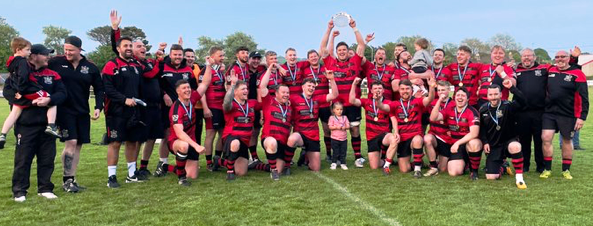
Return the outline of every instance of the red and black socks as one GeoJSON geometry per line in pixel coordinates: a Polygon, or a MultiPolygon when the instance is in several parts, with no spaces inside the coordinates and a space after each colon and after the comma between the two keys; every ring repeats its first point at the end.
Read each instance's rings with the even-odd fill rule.
{"type": "Polygon", "coordinates": [[[470,152],[468,153],[470,165],[470,168],[471,172],[477,173],[480,165],[482,154],[482,150],[481,150],[477,152],[470,152]]]}
{"type": "Polygon", "coordinates": [[[354,153],[355,159],[357,159],[362,158],[361,149],[361,138],[360,136],[356,137],[352,136],[351,139],[351,143],[354,153]]]}

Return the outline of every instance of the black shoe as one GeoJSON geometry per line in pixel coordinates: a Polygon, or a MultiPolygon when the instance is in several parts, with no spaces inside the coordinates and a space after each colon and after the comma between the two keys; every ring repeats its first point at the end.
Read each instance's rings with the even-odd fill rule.
{"type": "Polygon", "coordinates": [[[157,165],[154,173],[153,176],[157,177],[161,177],[166,176],[167,172],[164,168],[164,164],[165,165],[162,161],[159,161],[157,165]]]}
{"type": "Polygon", "coordinates": [[[75,178],[73,182],[73,183],[79,190],[80,191],[88,189],[84,186],[79,185],[76,180],[75,178]]]}
{"type": "Polygon", "coordinates": [[[125,183],[134,183],[143,182],[143,181],[139,179],[137,175],[133,175],[132,177],[128,176],[126,178],[125,183]]]}
{"type": "Polygon", "coordinates": [[[582,148],[579,144],[578,146],[574,146],[574,150],[584,150],[586,149],[582,148]]]}
{"type": "Polygon", "coordinates": [[[179,177],[178,183],[179,185],[184,186],[190,186],[191,184],[192,183],[188,181],[186,177],[181,177],[180,179],[179,177]]]}
{"type": "Polygon", "coordinates": [[[148,169],[142,168],[141,167],[138,171],[138,175],[145,176],[143,177],[148,178],[151,174],[151,173],[148,169]]]}
{"type": "Polygon", "coordinates": [[[113,175],[109,177],[108,180],[107,186],[110,188],[119,188],[120,186],[118,182],[117,181],[116,175],[113,175]]]}
{"type": "Polygon", "coordinates": [[[48,125],[45,130],[45,133],[53,136],[57,138],[61,138],[60,132],[59,131],[56,125],[48,125]]]}
{"type": "Polygon", "coordinates": [[[276,181],[280,180],[280,176],[277,169],[273,169],[270,174],[271,178],[276,181]]]}
{"type": "Polygon", "coordinates": [[[414,175],[413,173],[414,178],[418,179],[422,177],[423,176],[421,172],[422,171],[414,171],[414,175]]]}
{"type": "Polygon", "coordinates": [[[0,149],[3,149],[5,145],[6,141],[6,135],[4,134],[0,134],[0,149]]]}
{"type": "Polygon", "coordinates": [[[473,182],[474,181],[478,180],[478,173],[476,172],[471,172],[470,174],[470,178],[473,182]]]}
{"type": "Polygon", "coordinates": [[[285,168],[283,172],[283,175],[287,176],[291,175],[291,171],[290,168],[285,168]]]}
{"type": "Polygon", "coordinates": [[[139,181],[145,181],[149,179],[147,175],[140,173],[140,171],[136,171],[134,176],[136,176],[139,181]]]}
{"type": "Polygon", "coordinates": [[[213,162],[212,171],[219,171],[220,166],[219,161],[221,157],[217,155],[216,154],[213,158],[213,162]]]}
{"type": "Polygon", "coordinates": [[[258,159],[256,159],[254,160],[250,163],[248,165],[248,169],[251,170],[255,169],[258,164],[262,162],[258,159]]]}
{"type": "Polygon", "coordinates": [[[227,171],[227,175],[226,179],[227,181],[231,181],[235,180],[236,176],[234,172],[235,171],[227,171]]]}
{"type": "Polygon", "coordinates": [[[536,167],[536,171],[540,174],[544,172],[545,168],[543,166],[541,167],[536,167]]]}
{"type": "Polygon", "coordinates": [[[297,166],[300,167],[304,165],[305,165],[305,159],[306,153],[305,151],[301,151],[300,154],[300,156],[297,162],[297,166]]]}
{"type": "Polygon", "coordinates": [[[66,192],[75,193],[79,191],[79,189],[77,185],[75,184],[73,179],[67,179],[62,186],[63,190],[66,192]]]}

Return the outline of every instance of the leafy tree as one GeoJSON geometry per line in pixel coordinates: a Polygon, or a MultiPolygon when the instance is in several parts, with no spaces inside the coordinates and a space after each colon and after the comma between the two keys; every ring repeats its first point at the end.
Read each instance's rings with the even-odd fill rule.
{"type": "Polygon", "coordinates": [[[541,63],[551,63],[552,61],[552,60],[547,51],[541,48],[536,48],[534,51],[535,56],[537,57],[537,61],[541,63]]]}
{"type": "MultiPolygon", "coordinates": [[[[465,45],[469,47],[472,51],[472,59],[480,61],[481,57],[488,56],[490,51],[490,47],[487,44],[476,38],[466,38],[460,42],[460,45],[465,45]]],[[[489,57],[485,58],[489,60],[489,57]]]]}
{"type": "MultiPolygon", "coordinates": [[[[235,61],[235,52],[238,47],[243,46],[247,47],[251,51],[257,51],[264,52],[265,50],[261,49],[257,49],[258,44],[255,41],[252,36],[246,34],[242,32],[236,32],[229,35],[224,38],[225,39],[220,40],[209,38],[211,37],[202,36],[198,38],[198,47],[196,50],[196,54],[199,58],[203,58],[209,55],[209,49],[214,46],[218,46],[222,47],[224,51],[226,56],[225,63],[227,65],[235,61]]],[[[283,53],[277,53],[281,55],[283,53]]]]}
{"type": "Polygon", "coordinates": [[[517,43],[513,37],[507,34],[497,34],[492,37],[491,38],[488,44],[491,46],[498,45],[502,46],[506,51],[513,50],[518,51],[522,48],[520,43],[517,43]]]}
{"type": "Polygon", "coordinates": [[[396,44],[395,42],[387,42],[380,47],[383,47],[386,51],[386,59],[388,62],[393,61],[395,60],[394,51],[396,44]]]}
{"type": "Polygon", "coordinates": [[[5,63],[12,54],[13,56],[12,52],[10,48],[10,43],[13,38],[18,36],[19,35],[18,31],[9,24],[8,24],[4,18],[0,17],[0,68],[0,72],[7,72],[7,69],[5,63]]]}
{"type": "MultiPolygon", "coordinates": [[[[88,31],[87,35],[91,40],[96,41],[100,43],[100,45],[110,45],[111,41],[111,32],[112,28],[108,25],[96,27],[88,31]]],[[[134,26],[129,26],[121,29],[121,35],[130,37],[134,39],[141,39],[146,46],[148,52],[151,48],[152,47],[146,39],[146,35],[143,30],[134,26]]]]}
{"type": "Polygon", "coordinates": [[[445,55],[444,64],[447,65],[451,63],[456,62],[456,56],[458,47],[456,44],[452,43],[444,43],[442,47],[442,48],[445,52],[445,55]]]}
{"type": "Polygon", "coordinates": [[[101,45],[97,47],[97,49],[89,53],[86,57],[91,61],[96,64],[99,69],[102,69],[107,62],[115,57],[115,55],[112,50],[111,45],[101,45]]]}
{"type": "Polygon", "coordinates": [[[63,54],[64,52],[63,48],[64,40],[67,37],[71,34],[71,31],[67,29],[60,27],[58,27],[51,25],[44,27],[42,32],[44,33],[46,37],[44,41],[44,45],[47,47],[56,51],[56,54],[63,54]]]}

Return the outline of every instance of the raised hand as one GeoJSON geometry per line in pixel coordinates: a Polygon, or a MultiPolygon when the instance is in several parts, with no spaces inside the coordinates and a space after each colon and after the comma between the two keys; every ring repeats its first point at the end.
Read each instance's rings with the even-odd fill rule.
{"type": "Polygon", "coordinates": [[[213,65],[215,64],[215,60],[209,56],[208,55],[205,59],[205,64],[208,65],[213,65]]]}
{"type": "Polygon", "coordinates": [[[330,30],[334,28],[334,24],[333,20],[330,20],[328,23],[328,29],[330,29],[330,30]]]}
{"type": "Polygon", "coordinates": [[[576,57],[580,56],[581,54],[581,49],[577,46],[576,45],[572,51],[572,49],[570,50],[571,56],[576,57]]]}
{"type": "Polygon", "coordinates": [[[356,77],[354,81],[353,80],[353,85],[357,85],[363,80],[359,77],[356,77]]]}
{"type": "Polygon", "coordinates": [[[117,30],[121,22],[122,18],[120,15],[118,18],[118,15],[117,10],[112,10],[110,13],[111,26],[113,30],[117,30]]]}
{"type": "Polygon", "coordinates": [[[436,85],[436,81],[434,77],[435,76],[429,76],[427,81],[430,88],[435,88],[437,84],[436,85]]]}
{"type": "Polygon", "coordinates": [[[340,35],[340,34],[339,30],[335,30],[334,32],[333,30],[332,37],[336,38],[334,37],[336,37],[340,35]]]}
{"type": "Polygon", "coordinates": [[[164,51],[166,49],[167,45],[167,43],[165,42],[161,42],[160,44],[159,42],[159,46],[158,49],[162,51],[164,51]]]}
{"type": "Polygon", "coordinates": [[[365,40],[366,43],[368,43],[375,39],[374,33],[370,33],[372,34],[367,34],[365,40]]]}
{"type": "Polygon", "coordinates": [[[352,18],[350,18],[349,24],[351,28],[356,28],[356,21],[352,18]]]}
{"type": "Polygon", "coordinates": [[[183,39],[181,35],[178,40],[178,44],[181,46],[183,46],[183,39]]]}

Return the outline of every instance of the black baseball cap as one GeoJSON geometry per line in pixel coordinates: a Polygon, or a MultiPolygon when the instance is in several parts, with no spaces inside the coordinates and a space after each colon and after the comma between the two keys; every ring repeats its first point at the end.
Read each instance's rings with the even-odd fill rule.
{"type": "Polygon", "coordinates": [[[81,39],[76,36],[67,36],[64,43],[66,44],[70,44],[82,50],[84,50],[80,47],[82,47],[82,43],[81,39]]]}
{"type": "Polygon", "coordinates": [[[53,49],[49,49],[44,46],[45,45],[39,44],[35,44],[31,46],[31,54],[50,55],[48,54],[54,53],[54,51],[53,49]]]}
{"type": "Polygon", "coordinates": [[[254,51],[249,54],[249,58],[262,58],[262,56],[258,51],[254,51]]]}

